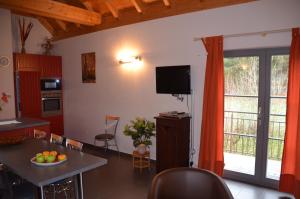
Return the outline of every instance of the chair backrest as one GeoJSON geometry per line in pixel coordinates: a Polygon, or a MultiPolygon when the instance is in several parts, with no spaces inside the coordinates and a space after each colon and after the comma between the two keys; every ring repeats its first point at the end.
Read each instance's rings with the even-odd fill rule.
{"type": "Polygon", "coordinates": [[[120,118],[121,117],[109,115],[106,115],[105,120],[105,133],[110,134],[111,134],[115,135],[116,133],[117,128],[120,118]]]}
{"type": "Polygon", "coordinates": [[[82,143],[71,139],[66,139],[66,147],[72,149],[80,151],[82,151],[83,145],[82,143]]]}
{"type": "Polygon", "coordinates": [[[34,138],[39,139],[43,139],[47,137],[47,133],[44,131],[38,129],[34,129],[34,135],[33,133],[34,138]]]}
{"type": "Polygon", "coordinates": [[[51,133],[50,140],[51,143],[58,144],[63,144],[63,137],[55,134],[51,133]]]}
{"type": "Polygon", "coordinates": [[[163,171],[155,176],[152,182],[148,195],[148,199],[163,199],[167,198],[178,199],[186,198],[193,199],[234,199],[229,189],[222,179],[216,175],[209,171],[199,169],[191,168],[175,168],[163,171]]]}

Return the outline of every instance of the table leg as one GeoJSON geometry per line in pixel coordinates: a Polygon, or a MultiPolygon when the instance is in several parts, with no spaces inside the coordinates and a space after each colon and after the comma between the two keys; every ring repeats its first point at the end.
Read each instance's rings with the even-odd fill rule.
{"type": "Polygon", "coordinates": [[[77,198],[83,199],[84,198],[83,195],[83,186],[82,173],[81,173],[77,175],[77,180],[76,178],[77,183],[77,187],[76,192],[77,198]]]}
{"type": "Polygon", "coordinates": [[[41,195],[41,199],[44,199],[44,193],[43,186],[41,186],[40,189],[41,195]]]}

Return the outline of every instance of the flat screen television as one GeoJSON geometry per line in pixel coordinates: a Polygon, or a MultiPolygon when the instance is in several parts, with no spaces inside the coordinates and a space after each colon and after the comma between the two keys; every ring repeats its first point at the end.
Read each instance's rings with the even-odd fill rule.
{"type": "Polygon", "coordinates": [[[190,94],[191,92],[190,70],[190,65],[180,65],[178,66],[164,66],[156,67],[156,92],[162,94],[190,94]]]}

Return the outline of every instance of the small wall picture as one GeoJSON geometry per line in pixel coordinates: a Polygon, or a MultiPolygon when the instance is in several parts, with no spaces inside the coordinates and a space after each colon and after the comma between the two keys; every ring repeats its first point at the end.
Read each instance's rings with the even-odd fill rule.
{"type": "Polygon", "coordinates": [[[95,52],[90,52],[92,53],[87,53],[81,54],[82,70],[82,82],[85,83],[96,83],[96,73],[95,64],[96,66],[95,59],[95,52]]]}

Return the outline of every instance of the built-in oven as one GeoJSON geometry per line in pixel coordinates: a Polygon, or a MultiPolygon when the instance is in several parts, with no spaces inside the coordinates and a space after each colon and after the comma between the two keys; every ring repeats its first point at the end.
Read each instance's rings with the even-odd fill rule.
{"type": "Polygon", "coordinates": [[[42,91],[41,95],[42,97],[41,104],[42,102],[42,116],[45,117],[50,116],[61,115],[62,113],[62,92],[60,91],[42,91]]]}
{"type": "Polygon", "coordinates": [[[60,91],[62,88],[61,83],[61,79],[59,78],[42,78],[41,81],[41,91],[60,91]]]}

